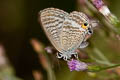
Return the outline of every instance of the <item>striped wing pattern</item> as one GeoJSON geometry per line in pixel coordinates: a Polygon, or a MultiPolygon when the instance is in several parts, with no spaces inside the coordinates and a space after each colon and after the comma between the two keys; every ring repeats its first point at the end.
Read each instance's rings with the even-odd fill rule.
{"type": "Polygon", "coordinates": [[[45,9],[41,11],[40,10],[39,16],[40,14],[40,21],[47,36],[56,49],[60,52],[62,52],[61,44],[60,37],[61,32],[63,23],[66,17],[70,15],[66,12],[62,10],[54,8],[48,8],[46,9],[45,9]]]}
{"type": "Polygon", "coordinates": [[[67,51],[73,51],[78,48],[80,44],[81,44],[85,37],[86,32],[82,27],[81,29],[81,24],[83,24],[83,22],[88,22],[89,19],[88,18],[86,15],[80,12],[77,12],[75,11],[71,13],[70,14],[68,18],[67,17],[63,24],[63,26],[61,34],[61,41],[63,49],[67,51]]]}

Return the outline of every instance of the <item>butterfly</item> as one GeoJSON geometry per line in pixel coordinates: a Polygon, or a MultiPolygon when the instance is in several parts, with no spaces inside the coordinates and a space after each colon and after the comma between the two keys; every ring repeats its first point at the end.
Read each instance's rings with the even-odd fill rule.
{"type": "Polygon", "coordinates": [[[76,57],[77,59],[78,57],[78,53],[77,55],[76,49],[80,48],[84,48],[88,46],[87,37],[88,35],[92,35],[93,34],[92,21],[90,21],[90,20],[84,13],[80,12],[74,11],[70,13],[68,13],[62,10],[55,8],[47,8],[45,9],[40,11],[39,14],[39,20],[42,26],[44,31],[46,34],[48,38],[52,44],[58,51],[57,56],[58,58],[62,58],[67,61],[67,60],[71,59],[72,55],[76,57]]]}

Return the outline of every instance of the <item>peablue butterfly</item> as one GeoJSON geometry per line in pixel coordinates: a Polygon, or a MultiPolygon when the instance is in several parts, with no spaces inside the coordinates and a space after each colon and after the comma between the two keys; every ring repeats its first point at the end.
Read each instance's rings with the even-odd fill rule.
{"type": "Polygon", "coordinates": [[[78,55],[76,51],[77,48],[84,48],[88,46],[88,42],[85,41],[87,40],[86,36],[91,35],[93,32],[92,23],[89,19],[84,13],[75,11],[71,12],[70,14],[62,10],[54,8],[47,8],[39,12],[39,21],[40,21],[43,28],[48,38],[52,44],[59,52],[57,53],[57,57],[60,58],[64,58],[62,59],[67,60],[71,59],[72,55],[76,57],[77,59],[78,55]]]}

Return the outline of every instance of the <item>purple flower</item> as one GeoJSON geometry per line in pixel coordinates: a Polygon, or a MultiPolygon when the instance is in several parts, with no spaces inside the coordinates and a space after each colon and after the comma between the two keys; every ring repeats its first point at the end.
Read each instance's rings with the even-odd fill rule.
{"type": "Polygon", "coordinates": [[[47,47],[44,49],[48,52],[46,53],[53,53],[52,48],[48,46],[49,47],[47,47]]]}
{"type": "Polygon", "coordinates": [[[93,0],[93,3],[97,9],[100,9],[104,4],[102,0],[93,0]]]}
{"type": "Polygon", "coordinates": [[[71,71],[75,70],[78,71],[82,71],[87,69],[87,64],[83,62],[81,62],[77,60],[72,59],[72,60],[67,62],[68,66],[70,70],[71,71]]]}

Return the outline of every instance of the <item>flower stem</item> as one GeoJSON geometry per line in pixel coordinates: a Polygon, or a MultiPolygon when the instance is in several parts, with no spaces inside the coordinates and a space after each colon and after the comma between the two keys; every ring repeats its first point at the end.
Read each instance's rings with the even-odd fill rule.
{"type": "Polygon", "coordinates": [[[88,66],[88,71],[91,72],[97,72],[109,69],[115,68],[120,66],[120,64],[116,64],[116,65],[106,67],[94,66],[88,66]]]}

